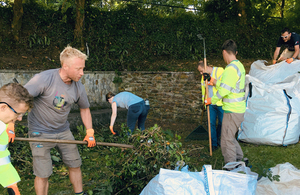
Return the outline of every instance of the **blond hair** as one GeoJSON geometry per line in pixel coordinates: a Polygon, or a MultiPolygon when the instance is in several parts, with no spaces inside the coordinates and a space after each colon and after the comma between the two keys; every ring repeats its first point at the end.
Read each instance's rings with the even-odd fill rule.
{"type": "Polygon", "coordinates": [[[87,60],[88,56],[77,49],[72,47],[69,45],[61,52],[60,57],[60,61],[62,66],[63,65],[67,59],[75,57],[85,60],[87,60]]]}
{"type": "Polygon", "coordinates": [[[5,102],[13,106],[19,103],[25,103],[29,108],[29,109],[33,108],[33,96],[29,94],[29,93],[26,88],[24,88],[21,84],[17,83],[10,83],[6,84],[0,88],[0,102],[5,102]]]}

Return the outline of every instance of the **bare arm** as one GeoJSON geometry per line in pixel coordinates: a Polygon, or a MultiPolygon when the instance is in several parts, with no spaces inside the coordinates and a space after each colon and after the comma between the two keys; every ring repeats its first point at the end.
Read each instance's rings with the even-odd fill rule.
{"type": "Polygon", "coordinates": [[[276,60],[279,54],[281,47],[276,47],[276,49],[274,53],[273,60],[276,60]]]}
{"type": "Polygon", "coordinates": [[[297,59],[299,54],[299,45],[295,45],[295,47],[294,45],[295,51],[292,57],[295,59],[297,59]]]}
{"type": "Polygon", "coordinates": [[[117,115],[117,106],[116,102],[114,102],[111,104],[112,112],[110,126],[113,126],[115,122],[117,115]]]}
{"type": "Polygon", "coordinates": [[[89,108],[84,108],[86,109],[80,109],[80,112],[81,118],[85,127],[87,128],[85,129],[90,129],[94,128],[92,126],[92,118],[91,113],[89,108]]]}

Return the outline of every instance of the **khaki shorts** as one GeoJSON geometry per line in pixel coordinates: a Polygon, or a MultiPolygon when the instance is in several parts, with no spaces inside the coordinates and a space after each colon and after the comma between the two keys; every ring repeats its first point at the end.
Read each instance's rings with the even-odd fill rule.
{"type": "MultiPolygon", "coordinates": [[[[282,53],[280,56],[280,58],[283,57],[285,59],[291,58],[295,52],[296,51],[290,51],[286,48],[282,53]]],[[[299,60],[300,58],[300,51],[297,57],[299,60]]]]}
{"type": "MultiPolygon", "coordinates": [[[[77,145],[75,144],[47,143],[49,142],[30,142],[30,146],[32,151],[33,161],[33,165],[34,175],[43,178],[48,178],[53,172],[51,156],[50,151],[52,148],[57,147],[62,157],[63,162],[69,167],[74,168],[80,167],[82,163],[78,150],[77,145]]],[[[55,134],[36,133],[36,132],[29,131],[29,137],[35,138],[46,139],[50,139],[71,140],[75,140],[70,130],[68,130],[63,132],[55,134]]]]}

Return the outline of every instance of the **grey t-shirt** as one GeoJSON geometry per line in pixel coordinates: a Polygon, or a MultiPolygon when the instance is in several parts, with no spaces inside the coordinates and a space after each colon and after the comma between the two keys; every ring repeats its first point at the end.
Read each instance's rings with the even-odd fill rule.
{"type": "Polygon", "coordinates": [[[47,133],[56,133],[64,131],[69,129],[69,123],[67,120],[68,115],[71,109],[71,104],[76,103],[81,108],[89,108],[89,104],[86,92],[84,87],[81,82],[73,82],[69,85],[64,83],[61,78],[59,74],[59,69],[51,69],[37,74],[24,86],[34,98],[34,107],[28,115],[28,126],[31,131],[35,131],[47,133]]]}

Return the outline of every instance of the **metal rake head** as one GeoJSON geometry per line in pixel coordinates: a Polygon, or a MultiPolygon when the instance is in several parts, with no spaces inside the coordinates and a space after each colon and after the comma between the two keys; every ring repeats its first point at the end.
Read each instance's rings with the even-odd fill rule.
{"type": "Polygon", "coordinates": [[[205,39],[204,38],[204,36],[203,38],[201,34],[197,34],[197,37],[201,40],[205,39]]]}

